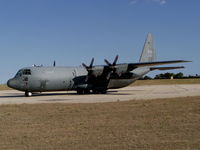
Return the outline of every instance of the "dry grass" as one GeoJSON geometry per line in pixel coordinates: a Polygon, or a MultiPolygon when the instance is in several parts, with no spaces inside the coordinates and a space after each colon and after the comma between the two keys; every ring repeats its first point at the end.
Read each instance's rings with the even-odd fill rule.
{"type": "Polygon", "coordinates": [[[134,86],[147,85],[162,85],[177,84],[200,84],[200,79],[176,79],[172,80],[168,79],[162,79],[160,80],[138,80],[130,86],[134,86]]]}
{"type": "Polygon", "coordinates": [[[8,90],[12,89],[7,86],[8,85],[3,84],[1,85],[0,83],[0,90],[8,90]]]}
{"type": "Polygon", "coordinates": [[[66,149],[73,150],[86,150],[90,149],[95,150],[101,149],[116,150],[132,149],[151,150],[200,150],[200,97],[193,97],[191,98],[165,99],[159,100],[137,101],[107,103],[91,104],[39,104],[29,105],[25,104],[21,105],[6,105],[0,106],[0,149],[12,149],[23,150],[28,149],[55,150],[62,150],[66,149]]]}

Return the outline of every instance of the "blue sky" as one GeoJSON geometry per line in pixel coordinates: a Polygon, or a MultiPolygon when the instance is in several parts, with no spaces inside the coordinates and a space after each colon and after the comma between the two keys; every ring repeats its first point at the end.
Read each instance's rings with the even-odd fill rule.
{"type": "MultiPolygon", "coordinates": [[[[147,32],[151,32],[154,37],[158,60],[170,60],[179,59],[192,60],[192,63],[184,64],[187,68],[183,70],[172,71],[175,72],[182,72],[186,74],[200,74],[200,64],[199,60],[200,52],[200,0],[0,0],[0,70],[0,83],[5,83],[10,78],[14,76],[18,69],[35,64],[39,65],[42,64],[47,66],[52,65],[55,59],[58,66],[74,66],[81,65],[82,62],[89,63],[93,56],[95,59],[95,64],[104,64],[103,59],[106,58],[112,61],[117,53],[120,56],[119,63],[130,62],[137,62],[139,58],[147,32]]],[[[157,74],[161,72],[156,72],[148,74],[151,75],[157,74]]]]}

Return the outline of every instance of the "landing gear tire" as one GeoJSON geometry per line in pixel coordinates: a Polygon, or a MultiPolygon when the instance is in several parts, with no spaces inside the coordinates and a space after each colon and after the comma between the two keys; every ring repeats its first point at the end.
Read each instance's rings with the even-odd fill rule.
{"type": "Polygon", "coordinates": [[[94,94],[98,94],[98,91],[96,90],[92,90],[93,95],[94,94]]]}
{"type": "Polygon", "coordinates": [[[80,89],[77,89],[77,94],[90,94],[90,90],[85,89],[87,90],[80,89]]]}
{"type": "Polygon", "coordinates": [[[107,94],[107,90],[93,90],[93,94],[107,94]]]}
{"type": "Polygon", "coordinates": [[[83,94],[85,92],[81,89],[77,89],[77,94],[83,94]]]}
{"type": "Polygon", "coordinates": [[[30,92],[25,92],[25,96],[28,97],[32,96],[32,93],[30,92]]]}
{"type": "Polygon", "coordinates": [[[101,94],[107,94],[107,90],[103,90],[102,89],[101,94]]]}
{"type": "Polygon", "coordinates": [[[90,90],[84,90],[84,94],[90,94],[90,90]]]}

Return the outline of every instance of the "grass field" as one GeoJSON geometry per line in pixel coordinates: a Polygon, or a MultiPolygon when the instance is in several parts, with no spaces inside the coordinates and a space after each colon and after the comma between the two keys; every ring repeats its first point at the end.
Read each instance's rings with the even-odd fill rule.
{"type": "Polygon", "coordinates": [[[10,88],[6,85],[1,85],[0,83],[0,90],[10,90],[10,88]]]}
{"type": "Polygon", "coordinates": [[[155,100],[141,101],[134,101],[107,103],[87,104],[39,104],[29,105],[25,104],[21,105],[4,105],[0,106],[0,149],[31,150],[39,149],[44,150],[62,150],[66,149],[73,150],[86,150],[90,149],[95,150],[123,150],[127,149],[131,150],[135,149],[148,150],[200,150],[200,97],[155,100]]]}

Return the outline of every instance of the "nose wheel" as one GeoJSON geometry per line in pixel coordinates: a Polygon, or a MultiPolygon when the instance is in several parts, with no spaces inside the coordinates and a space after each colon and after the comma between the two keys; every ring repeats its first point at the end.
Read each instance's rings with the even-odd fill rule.
{"type": "Polygon", "coordinates": [[[32,96],[32,93],[30,92],[25,92],[25,96],[28,97],[32,96]]]}

